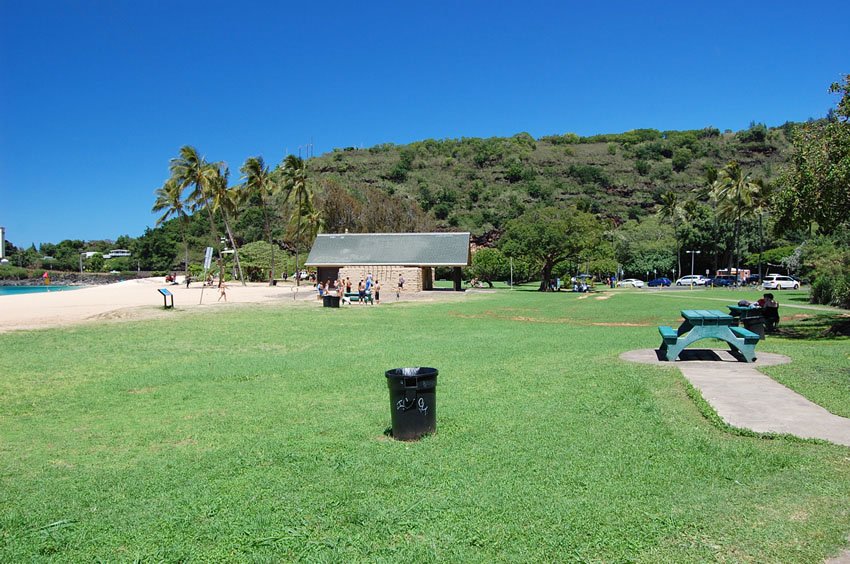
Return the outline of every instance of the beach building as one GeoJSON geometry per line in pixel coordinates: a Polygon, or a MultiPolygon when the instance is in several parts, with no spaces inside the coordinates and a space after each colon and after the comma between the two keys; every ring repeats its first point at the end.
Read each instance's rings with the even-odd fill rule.
{"type": "Polygon", "coordinates": [[[365,234],[319,234],[305,263],[306,267],[316,269],[318,280],[323,281],[349,277],[355,284],[370,273],[375,280],[379,280],[387,291],[395,286],[400,275],[405,279],[405,290],[420,291],[433,289],[435,267],[451,267],[453,271],[454,290],[462,291],[461,268],[470,264],[470,232],[455,233],[387,233],[365,234]]]}

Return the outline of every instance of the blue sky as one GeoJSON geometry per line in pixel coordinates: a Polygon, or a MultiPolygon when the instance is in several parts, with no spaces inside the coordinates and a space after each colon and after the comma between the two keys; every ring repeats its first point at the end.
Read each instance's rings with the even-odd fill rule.
{"type": "Polygon", "coordinates": [[[150,213],[154,191],[166,179],[168,162],[183,144],[195,145],[208,159],[227,161],[235,180],[244,158],[259,154],[272,164],[313,140],[315,155],[340,147],[409,142],[427,138],[504,136],[526,131],[532,134],[618,132],[640,127],[744,129],[753,120],[773,125],[823,116],[836,100],[826,89],[850,69],[850,2],[497,2],[184,2],[112,0],[71,2],[0,0],[0,224],[7,227],[7,238],[18,246],[65,239],[113,239],[122,234],[138,236],[156,220],[150,213]]]}

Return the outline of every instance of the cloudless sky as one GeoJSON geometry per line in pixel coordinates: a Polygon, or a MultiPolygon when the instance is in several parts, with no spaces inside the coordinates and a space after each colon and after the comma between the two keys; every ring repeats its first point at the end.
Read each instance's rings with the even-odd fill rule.
{"type": "Polygon", "coordinates": [[[288,2],[144,0],[56,1],[0,0],[0,225],[7,227],[7,238],[18,246],[68,239],[113,239],[122,234],[138,236],[156,221],[150,210],[154,191],[167,178],[169,161],[183,144],[195,145],[208,160],[226,160],[236,181],[244,158],[261,154],[271,166],[312,141],[315,155],[340,147],[410,142],[428,138],[509,136],[525,130],[534,136],[571,132],[586,135],[649,127],[663,130],[711,127],[740,130],[755,121],[773,125],[823,116],[838,101],[826,89],[850,70],[850,2],[633,1],[444,1],[288,2]]]}

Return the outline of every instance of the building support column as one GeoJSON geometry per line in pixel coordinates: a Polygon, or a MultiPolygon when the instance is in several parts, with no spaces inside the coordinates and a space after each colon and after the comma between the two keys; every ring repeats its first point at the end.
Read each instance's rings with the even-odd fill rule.
{"type": "Polygon", "coordinates": [[[453,267],[453,273],[454,291],[463,291],[462,278],[462,269],[459,267],[453,267]]]}

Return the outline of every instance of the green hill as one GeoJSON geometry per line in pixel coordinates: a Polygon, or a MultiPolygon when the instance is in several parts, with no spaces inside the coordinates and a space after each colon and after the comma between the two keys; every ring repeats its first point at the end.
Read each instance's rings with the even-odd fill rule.
{"type": "MultiPolygon", "coordinates": [[[[365,192],[377,189],[387,195],[416,201],[438,229],[466,229],[478,234],[497,228],[535,203],[572,203],[620,223],[652,213],[664,192],[692,193],[706,185],[706,167],[718,168],[735,159],[750,173],[769,181],[776,177],[788,155],[791,123],[775,128],[754,124],[746,131],[722,133],[713,128],[685,131],[636,130],[624,133],[580,137],[574,134],[546,136],[536,140],[525,132],[509,138],[425,140],[405,145],[384,144],[365,149],[343,148],[310,160],[308,164],[320,196],[330,186],[341,186],[361,201],[365,192]]],[[[331,217],[326,231],[335,231],[331,217]]]]}

